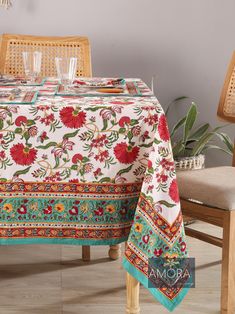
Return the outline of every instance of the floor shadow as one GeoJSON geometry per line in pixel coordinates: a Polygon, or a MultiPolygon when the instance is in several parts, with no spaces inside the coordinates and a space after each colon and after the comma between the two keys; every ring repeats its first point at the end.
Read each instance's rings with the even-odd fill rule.
{"type": "Polygon", "coordinates": [[[221,260],[217,260],[219,261],[216,261],[208,263],[195,267],[196,270],[201,270],[215,266],[221,264],[221,260]]]}
{"type": "Polygon", "coordinates": [[[109,263],[113,261],[108,258],[98,258],[100,259],[92,260],[89,262],[85,262],[79,259],[66,261],[44,262],[36,263],[32,263],[4,265],[0,265],[0,281],[15,278],[25,277],[33,275],[45,273],[60,270],[79,267],[90,266],[105,263],[109,263]]]}

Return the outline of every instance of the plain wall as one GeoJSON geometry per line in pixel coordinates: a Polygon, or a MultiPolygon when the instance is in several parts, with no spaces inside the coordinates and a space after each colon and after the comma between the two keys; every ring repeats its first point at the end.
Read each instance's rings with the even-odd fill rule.
{"type": "MultiPolygon", "coordinates": [[[[152,75],[156,75],[155,92],[163,107],[170,101],[185,94],[195,100],[199,107],[200,113],[198,123],[209,122],[214,126],[220,124],[216,117],[217,106],[228,63],[235,48],[235,16],[235,0],[100,0],[12,0],[14,6],[9,10],[0,9],[0,33],[12,33],[42,35],[84,35],[89,37],[91,43],[93,72],[93,76],[109,76],[140,77],[150,85],[152,75]]],[[[215,151],[208,153],[207,163],[208,166],[230,164],[232,160],[222,153],[215,151]]],[[[178,118],[184,113],[186,104],[181,104],[172,110],[172,117],[178,118]]],[[[229,126],[225,130],[232,138],[235,134],[235,126],[229,126]]]]}

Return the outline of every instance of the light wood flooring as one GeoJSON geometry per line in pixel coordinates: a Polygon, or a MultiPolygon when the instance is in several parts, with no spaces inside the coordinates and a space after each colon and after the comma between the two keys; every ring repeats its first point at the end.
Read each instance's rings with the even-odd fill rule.
{"type": "MultiPolygon", "coordinates": [[[[92,314],[125,314],[125,273],[121,265],[121,261],[110,261],[108,257],[108,247],[92,247],[92,262],[86,263],[81,261],[81,247],[76,246],[36,245],[29,245],[25,246],[0,246],[0,314],[92,314]]],[[[191,290],[182,303],[173,313],[178,314],[219,314],[220,290],[221,249],[188,237],[190,256],[196,257],[196,288],[191,290]]],[[[141,287],[140,296],[141,314],[165,314],[170,313],[159,304],[145,288],[141,287]]],[[[201,223],[197,223],[192,226],[201,230],[209,230],[215,234],[220,236],[220,229],[201,223]]]]}

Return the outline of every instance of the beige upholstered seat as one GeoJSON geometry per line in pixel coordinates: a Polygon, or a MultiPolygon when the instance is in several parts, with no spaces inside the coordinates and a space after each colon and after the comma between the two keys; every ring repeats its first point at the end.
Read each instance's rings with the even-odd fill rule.
{"type": "Polygon", "coordinates": [[[177,174],[178,181],[180,193],[180,197],[184,199],[188,199],[202,202],[204,204],[210,206],[228,210],[235,210],[235,167],[216,167],[214,168],[209,168],[201,170],[189,171],[179,171],[177,174]]]}

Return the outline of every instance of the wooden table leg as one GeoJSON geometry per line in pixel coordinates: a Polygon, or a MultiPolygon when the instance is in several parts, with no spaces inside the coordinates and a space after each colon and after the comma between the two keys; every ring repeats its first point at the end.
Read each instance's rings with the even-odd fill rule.
{"type": "Polygon", "coordinates": [[[82,246],[82,260],[85,261],[90,261],[90,246],[82,246]]]}
{"type": "Polygon", "coordinates": [[[126,281],[127,297],[126,314],[138,314],[140,313],[139,298],[139,287],[140,285],[138,281],[128,273],[126,275],[126,281]]]}
{"type": "Polygon", "coordinates": [[[222,275],[221,296],[221,314],[231,314],[235,313],[235,254],[235,210],[227,211],[224,219],[223,232],[222,267],[222,275]]]}
{"type": "Polygon", "coordinates": [[[110,246],[110,248],[108,254],[110,258],[110,259],[115,260],[116,260],[121,257],[121,245],[119,244],[115,245],[110,246]]]}

